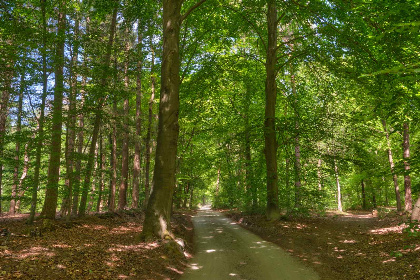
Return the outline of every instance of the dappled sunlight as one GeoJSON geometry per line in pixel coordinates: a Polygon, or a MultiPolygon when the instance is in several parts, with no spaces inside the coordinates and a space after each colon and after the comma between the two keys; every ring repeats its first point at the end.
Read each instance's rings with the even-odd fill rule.
{"type": "Polygon", "coordinates": [[[338,242],[348,244],[353,244],[357,242],[356,240],[341,240],[338,242]]]}
{"type": "Polygon", "coordinates": [[[146,250],[150,250],[158,248],[160,246],[157,242],[154,242],[150,243],[145,243],[126,245],[122,245],[118,244],[113,247],[111,247],[106,251],[113,252],[118,252],[135,251],[140,252],[138,251],[146,250]]]}
{"type": "Polygon", "coordinates": [[[216,250],[214,249],[210,249],[205,251],[208,253],[216,252],[216,250]]]}
{"type": "Polygon", "coordinates": [[[81,227],[89,229],[98,230],[107,230],[108,228],[106,226],[93,224],[85,224],[81,226],[81,227]]]}
{"type": "Polygon", "coordinates": [[[397,233],[401,233],[403,229],[407,228],[409,226],[405,224],[400,224],[402,225],[399,225],[391,227],[381,228],[368,231],[373,234],[384,235],[382,234],[397,233]]]}
{"type": "Polygon", "coordinates": [[[184,274],[183,273],[183,271],[181,271],[173,267],[167,266],[166,268],[180,275],[184,274]]]}
{"type": "Polygon", "coordinates": [[[35,246],[37,247],[31,247],[30,249],[26,249],[14,254],[14,257],[20,259],[25,259],[30,257],[39,256],[49,257],[50,258],[55,256],[56,254],[49,249],[50,248],[41,247],[35,246]]]}

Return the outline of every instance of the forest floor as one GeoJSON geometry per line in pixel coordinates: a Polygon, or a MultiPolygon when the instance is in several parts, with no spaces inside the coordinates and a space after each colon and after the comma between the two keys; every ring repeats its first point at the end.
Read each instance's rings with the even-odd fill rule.
{"type": "Polygon", "coordinates": [[[321,279],[330,280],[343,279],[420,279],[420,235],[418,225],[410,225],[406,223],[406,218],[393,212],[375,217],[369,212],[336,213],[332,212],[328,213],[323,217],[297,218],[284,217],[276,221],[267,221],[263,215],[247,215],[237,212],[223,211],[227,215],[235,220],[240,225],[267,240],[277,244],[317,272],[321,279]],[[411,234],[407,233],[412,229],[411,234]]]}
{"type": "Polygon", "coordinates": [[[140,233],[142,229],[143,216],[141,212],[127,212],[122,213],[93,215],[67,222],[59,219],[53,223],[46,223],[40,220],[31,227],[25,224],[27,215],[6,216],[0,217],[0,233],[7,231],[10,237],[0,236],[0,279],[178,279],[186,267],[187,261],[191,254],[192,247],[193,231],[190,212],[180,212],[174,213],[172,227],[176,236],[182,238],[185,242],[185,253],[175,250],[165,242],[144,243],[140,241],[140,233]]]}

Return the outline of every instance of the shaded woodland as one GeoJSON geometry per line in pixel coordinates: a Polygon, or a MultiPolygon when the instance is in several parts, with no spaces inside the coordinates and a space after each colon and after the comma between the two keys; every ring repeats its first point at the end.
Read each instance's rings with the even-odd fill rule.
{"type": "Polygon", "coordinates": [[[0,2],[0,213],[29,213],[29,225],[38,217],[54,220],[59,217],[69,220],[92,213],[115,212],[136,209],[145,213],[142,239],[174,238],[170,223],[173,210],[212,204],[214,208],[235,209],[248,213],[263,214],[269,220],[277,220],[281,215],[295,216],[324,215],[329,210],[373,210],[375,215],[394,211],[415,220],[420,220],[419,140],[419,70],[420,9],[418,0],[257,1],[193,0],[152,1],[132,0],[56,0],[16,0],[0,2]]]}

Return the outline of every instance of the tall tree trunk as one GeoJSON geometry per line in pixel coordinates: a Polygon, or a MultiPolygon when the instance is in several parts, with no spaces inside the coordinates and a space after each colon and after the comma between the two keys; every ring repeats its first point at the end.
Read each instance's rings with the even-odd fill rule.
{"type": "Polygon", "coordinates": [[[155,56],[153,44],[151,35],[150,38],[150,50],[152,55],[151,64],[150,76],[151,80],[151,95],[149,100],[148,115],[148,124],[146,136],[145,147],[145,187],[145,199],[142,206],[146,209],[148,201],[150,194],[150,159],[152,150],[151,143],[151,133],[153,125],[153,108],[155,95],[156,81],[156,77],[154,73],[154,64],[155,56]]]}
{"type": "Polygon", "coordinates": [[[403,131],[404,129],[403,138],[403,147],[404,169],[404,176],[405,198],[405,211],[407,212],[411,212],[412,210],[412,203],[411,188],[410,167],[409,158],[410,160],[409,129],[409,125],[406,121],[403,125],[403,131]]]}
{"type": "Polygon", "coordinates": [[[87,210],[87,213],[90,213],[92,211],[93,207],[96,190],[96,183],[98,176],[98,171],[99,173],[98,166],[98,154],[99,146],[97,142],[94,154],[95,159],[94,162],[94,169],[92,173],[92,181],[91,188],[90,197],[87,210]]]}
{"type": "Polygon", "coordinates": [[[77,75],[76,71],[78,58],[78,51],[79,45],[78,41],[79,31],[79,20],[80,19],[76,18],[74,28],[74,43],[72,52],[72,56],[70,65],[71,77],[70,84],[69,107],[67,123],[66,144],[65,150],[66,168],[66,176],[65,181],[66,189],[62,204],[61,215],[66,216],[70,216],[71,208],[71,202],[73,189],[74,177],[74,154],[76,134],[76,108],[77,86],[77,75]]]}
{"type": "Polygon", "coordinates": [[[277,161],[277,147],[275,127],[275,111],[277,95],[276,88],[276,64],[277,34],[277,12],[276,5],[274,0],[268,0],[267,24],[268,30],[268,36],[267,53],[265,66],[266,70],[265,95],[266,99],[265,108],[265,127],[264,131],[265,145],[264,153],[265,152],[267,175],[267,208],[266,213],[269,220],[274,219],[278,217],[278,210],[277,161]]]}
{"type": "Polygon", "coordinates": [[[83,151],[84,141],[84,109],[83,111],[85,95],[86,80],[87,80],[86,76],[83,76],[82,81],[80,93],[81,95],[81,100],[80,104],[81,108],[81,112],[78,117],[79,117],[78,121],[79,121],[78,133],[77,140],[78,138],[77,148],[77,152],[78,156],[75,165],[75,173],[74,177],[72,202],[71,213],[72,216],[76,216],[77,214],[79,203],[79,195],[81,183],[81,168],[83,151]]]}
{"type": "Polygon", "coordinates": [[[65,40],[66,18],[65,10],[67,5],[66,0],[59,1],[59,7],[57,29],[56,60],[54,96],[52,118],[52,125],[51,144],[50,157],[47,180],[47,185],[44,204],[42,211],[46,219],[55,219],[58,197],[58,189],[60,165],[61,151],[62,118],[63,97],[64,89],[64,52],[65,40]]]}
{"type": "MultiPolygon", "coordinates": [[[[301,158],[300,143],[299,130],[300,126],[299,121],[299,106],[296,85],[294,70],[293,65],[291,67],[291,83],[293,96],[294,100],[295,122],[295,137],[294,141],[295,147],[294,176],[295,182],[295,208],[297,209],[301,208],[302,200],[301,195],[302,189],[301,191],[302,186],[301,179],[301,158]]],[[[292,49],[293,51],[293,46],[292,49]]]]}
{"type": "MultiPolygon", "coordinates": [[[[128,177],[129,153],[129,96],[130,92],[129,85],[128,66],[129,62],[129,43],[127,38],[126,47],[126,60],[124,64],[124,74],[125,96],[123,108],[123,135],[122,158],[121,179],[119,191],[118,210],[124,210],[127,204],[128,177]]],[[[126,30],[127,36],[129,31],[126,30]]]]}
{"type": "Polygon", "coordinates": [[[321,158],[319,158],[317,164],[317,168],[318,184],[318,191],[322,191],[322,185],[323,181],[322,172],[322,162],[321,158]]]}
{"type": "MultiPolygon", "coordinates": [[[[112,124],[112,132],[111,139],[110,139],[112,143],[111,154],[111,172],[112,170],[110,185],[110,194],[108,204],[109,211],[111,212],[115,211],[116,188],[117,180],[117,132],[116,121],[115,118],[112,124]]],[[[115,115],[117,111],[117,103],[115,97],[113,103],[113,109],[115,115]]]]}
{"type": "Polygon", "coordinates": [[[43,90],[41,98],[40,116],[38,120],[38,132],[35,161],[34,176],[31,191],[31,203],[30,214],[28,220],[28,224],[33,224],[34,219],[37,206],[37,195],[39,183],[39,179],[41,164],[42,146],[43,148],[44,129],[45,107],[47,92],[47,52],[47,31],[46,8],[46,0],[41,0],[42,22],[43,29],[42,42],[42,72],[43,90]]]}
{"type": "Polygon", "coordinates": [[[19,94],[18,105],[18,110],[16,130],[16,139],[14,165],[13,182],[12,191],[12,195],[9,208],[9,214],[14,215],[16,211],[16,202],[19,183],[19,176],[20,154],[21,132],[22,117],[23,97],[25,85],[24,74],[22,74],[21,77],[19,94]]]}
{"type": "Polygon", "coordinates": [[[157,142],[154,173],[153,180],[154,185],[148,202],[144,224],[143,233],[145,239],[150,239],[156,237],[163,237],[170,235],[170,225],[172,201],[175,185],[175,177],[177,146],[179,131],[178,117],[179,111],[179,92],[180,78],[179,73],[180,69],[179,50],[179,36],[181,21],[181,12],[182,0],[163,0],[163,48],[161,74],[161,89],[159,109],[159,118],[157,142]]]}
{"type": "MultiPolygon", "coordinates": [[[[102,108],[106,99],[105,97],[100,97],[97,104],[94,121],[92,137],[91,142],[89,149],[89,155],[88,162],[86,168],[86,172],[85,179],[83,184],[82,193],[79,209],[78,216],[84,216],[85,214],[88,192],[89,187],[91,179],[94,162],[94,154],[98,137],[101,122],[102,118],[102,108]]],[[[108,69],[110,65],[111,55],[114,38],[116,23],[117,13],[119,4],[118,0],[114,0],[114,8],[112,16],[110,28],[110,32],[103,64],[104,68],[100,82],[99,87],[103,90],[107,87],[108,83],[108,69]]]]}
{"type": "Polygon", "coordinates": [[[341,188],[339,178],[338,168],[336,160],[334,158],[334,170],[336,179],[337,195],[337,207],[338,211],[342,212],[343,210],[342,205],[341,192],[341,188]]]}
{"type": "Polygon", "coordinates": [[[20,179],[19,178],[18,189],[20,190],[16,204],[16,212],[20,212],[20,207],[21,201],[24,196],[24,194],[27,189],[23,188],[23,183],[27,176],[27,175],[29,168],[29,162],[30,146],[28,142],[25,146],[24,160],[23,169],[20,179]]]}
{"type": "MultiPolygon", "coordinates": [[[[12,54],[11,57],[4,56],[0,57],[0,60],[4,66],[5,64],[4,74],[0,78],[0,88],[1,92],[0,99],[0,214],[2,211],[2,190],[3,168],[4,140],[4,137],[6,133],[6,124],[9,111],[9,101],[10,95],[12,91],[12,82],[14,74],[14,53],[11,49],[12,54]]],[[[6,43],[7,47],[13,47],[13,43],[10,39],[6,43]]]]}
{"type": "Polygon", "coordinates": [[[395,166],[393,160],[392,152],[391,148],[391,144],[387,127],[386,121],[384,118],[382,121],[383,128],[386,136],[388,151],[388,157],[390,165],[391,173],[392,173],[394,186],[397,204],[397,211],[400,212],[402,211],[402,207],[401,202],[399,187],[397,177],[397,175],[395,171],[395,166]]]}
{"type": "Polygon", "coordinates": [[[136,86],[136,115],[135,119],[136,127],[135,150],[133,169],[133,179],[132,202],[132,208],[139,208],[139,200],[141,172],[141,139],[142,119],[141,117],[142,113],[141,109],[142,89],[141,79],[142,69],[142,29],[140,25],[142,21],[138,20],[138,46],[137,44],[138,51],[137,73],[136,86]]]}
{"type": "Polygon", "coordinates": [[[103,134],[101,131],[100,135],[99,144],[99,151],[100,149],[99,156],[99,163],[100,173],[99,182],[98,197],[96,207],[96,212],[100,212],[102,207],[102,196],[104,188],[105,174],[105,155],[103,145],[103,134]]]}
{"type": "Polygon", "coordinates": [[[366,202],[366,196],[365,185],[364,180],[361,181],[362,195],[362,209],[365,210],[367,209],[366,202]]]}

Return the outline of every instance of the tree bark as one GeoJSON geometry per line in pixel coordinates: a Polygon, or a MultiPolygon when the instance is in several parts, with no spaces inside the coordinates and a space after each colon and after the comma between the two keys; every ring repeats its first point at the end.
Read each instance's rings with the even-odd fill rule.
{"type": "MultiPolygon", "coordinates": [[[[117,132],[116,121],[114,118],[112,125],[112,132],[111,139],[110,139],[112,143],[111,158],[111,168],[112,172],[110,184],[110,194],[108,204],[109,211],[111,212],[115,211],[116,186],[117,182],[117,132]]],[[[114,114],[116,114],[117,110],[117,103],[115,98],[114,97],[113,108],[114,114]]]]}
{"type": "Polygon", "coordinates": [[[37,194],[39,183],[39,179],[41,163],[42,147],[43,147],[44,129],[45,107],[47,92],[47,39],[47,31],[46,8],[46,0],[41,0],[42,22],[43,29],[42,40],[42,72],[43,90],[41,98],[40,116],[38,122],[38,132],[36,153],[35,160],[34,177],[31,192],[32,192],[30,214],[28,220],[28,224],[33,224],[34,219],[37,206],[37,194]]]}
{"type": "Polygon", "coordinates": [[[74,43],[72,52],[72,56],[70,64],[71,77],[70,83],[69,106],[68,117],[67,122],[66,145],[65,149],[66,169],[66,176],[65,181],[66,189],[63,200],[62,204],[61,213],[62,216],[70,216],[71,210],[71,202],[73,189],[74,177],[74,154],[76,134],[76,114],[77,80],[77,75],[76,70],[78,58],[78,51],[79,45],[78,41],[79,31],[79,21],[76,17],[74,28],[74,43]]]}
{"type": "Polygon", "coordinates": [[[102,196],[104,188],[105,172],[105,155],[103,147],[103,134],[101,131],[100,135],[99,144],[99,148],[100,152],[99,159],[100,173],[99,182],[98,197],[96,207],[96,212],[100,212],[102,207],[102,196]]]}
{"type": "Polygon", "coordinates": [[[342,212],[343,210],[342,205],[341,192],[341,188],[339,178],[338,168],[335,158],[334,160],[334,170],[336,179],[337,195],[337,207],[338,211],[342,212]]]}
{"type": "Polygon", "coordinates": [[[143,235],[145,239],[151,239],[156,237],[165,238],[165,236],[172,236],[170,226],[172,201],[175,185],[175,177],[177,146],[179,131],[178,117],[179,111],[179,91],[180,79],[179,72],[180,68],[179,49],[179,36],[181,21],[181,12],[182,0],[163,0],[163,49],[161,75],[161,89],[159,109],[159,118],[157,142],[154,173],[153,180],[154,184],[147,207],[143,231],[143,235]]]}
{"type": "Polygon", "coordinates": [[[405,199],[405,211],[407,212],[411,212],[412,210],[412,203],[411,188],[410,167],[410,162],[409,164],[410,156],[409,134],[409,125],[406,121],[403,125],[403,131],[404,129],[403,138],[403,148],[404,170],[404,177],[405,199]]]}
{"type": "Polygon", "coordinates": [[[77,148],[77,152],[78,156],[75,165],[75,172],[74,181],[72,202],[71,213],[72,216],[76,216],[77,214],[79,203],[79,197],[81,182],[81,167],[83,151],[84,139],[84,113],[83,111],[85,95],[86,77],[87,76],[83,76],[81,88],[80,92],[81,96],[81,111],[82,111],[79,115],[79,125],[78,130],[79,128],[77,139],[78,139],[77,148]]]}
{"type": "Polygon", "coordinates": [[[65,39],[66,19],[66,15],[65,11],[66,7],[66,0],[59,1],[59,6],[57,30],[56,58],[55,63],[56,67],[55,72],[55,81],[54,96],[52,118],[52,127],[51,142],[50,157],[47,180],[47,185],[44,204],[42,211],[46,219],[55,219],[58,197],[58,189],[60,165],[61,151],[62,118],[62,116],[64,85],[64,53],[65,39]]]}
{"type": "Polygon", "coordinates": [[[411,217],[412,222],[413,221],[419,221],[420,223],[420,195],[413,208],[412,214],[411,217]]]}
{"type": "Polygon", "coordinates": [[[277,147],[275,127],[275,111],[277,95],[276,76],[276,60],[277,38],[277,10],[274,0],[268,0],[267,24],[268,30],[268,41],[265,67],[266,71],[265,94],[266,99],[265,108],[265,127],[264,131],[265,145],[264,153],[265,152],[267,175],[267,204],[266,215],[269,220],[275,219],[279,216],[278,209],[278,188],[277,181],[278,177],[277,172],[277,147]]]}
{"type": "Polygon", "coordinates": [[[361,181],[362,195],[362,209],[365,210],[367,209],[366,202],[366,198],[365,185],[364,180],[361,181]]]}
{"type": "MultiPolygon", "coordinates": [[[[121,179],[119,191],[118,210],[123,211],[127,204],[128,177],[129,153],[129,78],[128,74],[129,52],[129,43],[127,38],[126,47],[126,60],[124,64],[124,74],[125,96],[123,108],[123,137],[122,156],[121,179]]],[[[126,30],[127,36],[128,34],[128,30],[126,30]]]]}
{"type": "Polygon", "coordinates": [[[16,212],[16,204],[19,182],[19,177],[20,155],[21,130],[22,116],[23,98],[25,83],[24,78],[24,74],[22,74],[21,77],[19,94],[18,105],[18,110],[16,130],[16,139],[14,165],[13,182],[12,191],[12,195],[9,208],[9,214],[14,215],[16,212]]]}
{"type": "Polygon", "coordinates": [[[152,39],[150,36],[150,40],[151,62],[151,68],[150,72],[151,84],[151,95],[149,100],[148,115],[148,124],[145,143],[145,199],[142,206],[146,209],[148,201],[150,194],[150,159],[152,150],[151,145],[151,133],[153,125],[153,108],[155,95],[156,83],[156,77],[154,73],[154,68],[155,54],[152,39]]]}
{"type": "Polygon", "coordinates": [[[139,195],[140,191],[141,169],[141,147],[142,117],[141,119],[142,112],[141,110],[142,92],[141,76],[142,72],[142,30],[140,25],[142,21],[138,20],[138,46],[137,44],[138,51],[137,73],[136,86],[136,118],[135,116],[136,128],[135,151],[133,167],[133,179],[132,202],[132,208],[139,208],[139,195]]]}
{"type": "Polygon", "coordinates": [[[395,172],[395,166],[393,160],[392,152],[391,148],[391,144],[388,131],[387,128],[386,120],[384,118],[382,121],[383,128],[386,136],[388,151],[388,157],[390,165],[391,173],[392,173],[394,186],[396,198],[397,206],[397,211],[400,212],[402,211],[402,207],[401,202],[399,187],[397,178],[397,174],[395,172]]]}
{"type": "MultiPolygon", "coordinates": [[[[98,137],[99,131],[100,126],[102,118],[102,108],[105,101],[105,97],[100,97],[98,101],[96,111],[91,142],[89,150],[89,155],[88,162],[86,168],[86,172],[85,179],[83,184],[82,193],[79,209],[78,216],[84,216],[85,214],[88,192],[89,187],[91,179],[92,172],[94,161],[94,154],[98,137]]],[[[112,49],[114,38],[116,23],[117,14],[119,3],[118,1],[114,1],[115,6],[113,11],[111,23],[110,28],[110,33],[103,65],[104,65],[104,69],[100,83],[99,87],[103,90],[107,87],[108,83],[108,70],[110,63],[112,49]]]]}
{"type": "MultiPolygon", "coordinates": [[[[11,57],[4,56],[0,57],[0,60],[4,66],[5,64],[4,74],[0,78],[1,83],[0,110],[0,214],[2,211],[2,190],[3,168],[4,141],[4,137],[6,133],[6,124],[9,111],[9,101],[10,95],[12,91],[12,82],[14,74],[14,54],[13,50],[10,50],[12,53],[11,57]]],[[[12,47],[14,43],[10,40],[6,41],[6,45],[12,47]]]]}

